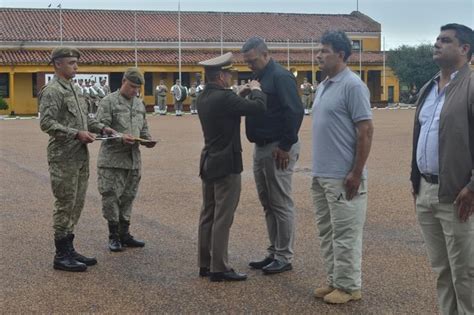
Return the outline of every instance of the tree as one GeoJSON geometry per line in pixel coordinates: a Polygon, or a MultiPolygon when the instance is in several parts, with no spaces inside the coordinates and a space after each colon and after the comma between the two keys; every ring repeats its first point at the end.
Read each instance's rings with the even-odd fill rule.
{"type": "Polygon", "coordinates": [[[433,54],[433,46],[428,44],[423,44],[418,46],[410,46],[404,45],[392,50],[388,52],[387,64],[394,72],[399,79],[401,84],[410,89],[415,85],[419,89],[431,78],[436,74],[439,70],[432,58],[433,54]]]}
{"type": "Polygon", "coordinates": [[[8,109],[8,105],[6,101],[0,96],[0,110],[6,110],[8,109]]]}

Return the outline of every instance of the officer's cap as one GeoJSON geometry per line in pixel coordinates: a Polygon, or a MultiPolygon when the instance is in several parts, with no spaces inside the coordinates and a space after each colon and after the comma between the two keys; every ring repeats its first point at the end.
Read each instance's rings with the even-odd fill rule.
{"type": "Polygon", "coordinates": [[[56,59],[66,57],[75,57],[80,58],[80,54],[79,50],[73,47],[59,46],[61,47],[57,47],[52,51],[50,60],[53,61],[56,59]]]}
{"type": "Polygon", "coordinates": [[[145,81],[143,74],[140,72],[138,68],[137,68],[131,67],[133,68],[128,68],[124,74],[124,78],[134,83],[139,85],[143,85],[145,81]]]}
{"type": "Polygon", "coordinates": [[[199,62],[199,64],[205,67],[205,69],[214,70],[229,71],[233,71],[237,70],[233,67],[232,61],[233,63],[233,54],[230,52],[227,53],[222,55],[214,58],[199,62]]]}

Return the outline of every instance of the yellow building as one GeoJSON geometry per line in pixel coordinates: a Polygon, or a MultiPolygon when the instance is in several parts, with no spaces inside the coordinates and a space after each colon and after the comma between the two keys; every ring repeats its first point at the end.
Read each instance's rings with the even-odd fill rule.
{"type": "MultiPolygon", "coordinates": [[[[384,56],[381,50],[381,25],[358,11],[350,14],[327,15],[313,14],[192,12],[148,11],[30,9],[1,8],[0,16],[7,30],[0,34],[0,95],[7,100],[10,108],[0,113],[37,114],[37,93],[45,83],[47,75],[53,73],[52,67],[48,65],[51,50],[60,44],[79,47],[81,54],[79,74],[105,75],[112,90],[119,88],[123,72],[128,67],[136,65],[144,72],[146,81],[143,91],[145,103],[151,107],[155,103],[154,90],[162,78],[169,89],[181,72],[182,83],[189,87],[191,83],[203,78],[203,69],[197,62],[219,55],[223,52],[234,51],[238,72],[234,78],[239,81],[251,78],[251,73],[245,64],[239,51],[244,42],[251,36],[264,37],[274,59],[295,73],[299,85],[306,77],[310,83],[322,80],[317,64],[314,60],[322,33],[330,28],[344,30],[353,41],[353,53],[348,62],[351,69],[362,74],[362,78],[370,89],[373,103],[388,102],[398,102],[399,88],[398,80],[390,69],[384,67],[384,56]]],[[[166,100],[170,106],[173,102],[171,93],[166,100]]]]}

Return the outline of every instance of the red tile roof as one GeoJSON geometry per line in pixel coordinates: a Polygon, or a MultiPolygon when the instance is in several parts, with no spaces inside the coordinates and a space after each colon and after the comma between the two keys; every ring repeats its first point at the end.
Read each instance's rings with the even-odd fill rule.
{"type": "MultiPolygon", "coordinates": [[[[133,50],[105,50],[81,49],[82,54],[80,60],[80,64],[97,65],[133,65],[135,62],[135,55],[133,50]]],[[[0,50],[0,65],[39,64],[46,64],[48,63],[51,50],[0,50]]],[[[175,50],[161,50],[138,50],[138,64],[157,65],[161,64],[174,65],[178,65],[178,52],[175,50]]],[[[219,55],[221,51],[211,50],[182,50],[182,64],[197,64],[197,62],[211,58],[219,55]]],[[[311,64],[311,50],[290,50],[290,64],[311,64]]],[[[362,64],[382,64],[383,57],[381,52],[362,52],[362,64]]],[[[287,65],[287,52],[283,50],[271,51],[271,56],[277,61],[284,65],[287,65]]],[[[356,51],[349,59],[349,63],[355,64],[359,64],[359,55],[356,51]]],[[[243,58],[239,52],[235,50],[234,55],[236,64],[243,64],[243,58]]]]}
{"type": "MultiPolygon", "coordinates": [[[[360,12],[354,12],[347,14],[333,14],[253,13],[181,12],[181,40],[188,42],[219,42],[221,37],[220,31],[222,18],[224,42],[242,42],[252,36],[260,36],[271,42],[282,42],[288,39],[293,42],[308,42],[312,39],[318,40],[324,31],[330,29],[338,29],[348,32],[381,32],[381,25],[360,12]]],[[[92,10],[62,9],[63,25],[63,40],[67,42],[129,42],[134,41],[134,11],[114,10],[92,10]]],[[[0,41],[59,41],[59,9],[32,9],[0,8],[0,41]]],[[[136,11],[137,17],[138,41],[145,42],[174,42],[178,40],[178,13],[169,11],[136,11]]]]}

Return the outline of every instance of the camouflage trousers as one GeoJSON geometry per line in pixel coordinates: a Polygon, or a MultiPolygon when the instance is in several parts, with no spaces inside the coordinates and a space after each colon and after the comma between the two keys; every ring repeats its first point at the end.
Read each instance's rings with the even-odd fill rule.
{"type": "Polygon", "coordinates": [[[88,185],[89,171],[89,160],[75,161],[53,162],[49,162],[49,169],[52,191],[55,198],[54,206],[53,219],[54,237],[58,240],[63,238],[72,233],[78,221],[84,205],[86,193],[88,185]]]}
{"type": "Polygon", "coordinates": [[[98,168],[98,189],[102,197],[102,210],[104,218],[109,222],[117,223],[121,221],[130,221],[132,209],[132,205],[137,193],[141,177],[141,173],[139,169],[102,168],[98,168]]]}
{"type": "Polygon", "coordinates": [[[177,111],[182,111],[183,109],[183,102],[179,102],[175,101],[174,106],[174,110],[177,111]]]}
{"type": "Polygon", "coordinates": [[[197,110],[196,105],[196,98],[193,98],[191,99],[190,110],[197,110]]]}
{"type": "Polygon", "coordinates": [[[159,110],[161,111],[165,111],[167,110],[166,103],[166,96],[158,96],[157,99],[157,106],[159,106],[159,110]]]}
{"type": "Polygon", "coordinates": [[[312,104],[311,103],[311,99],[312,99],[310,94],[306,95],[307,94],[303,94],[301,97],[301,98],[303,105],[304,109],[311,109],[312,104]]]}

